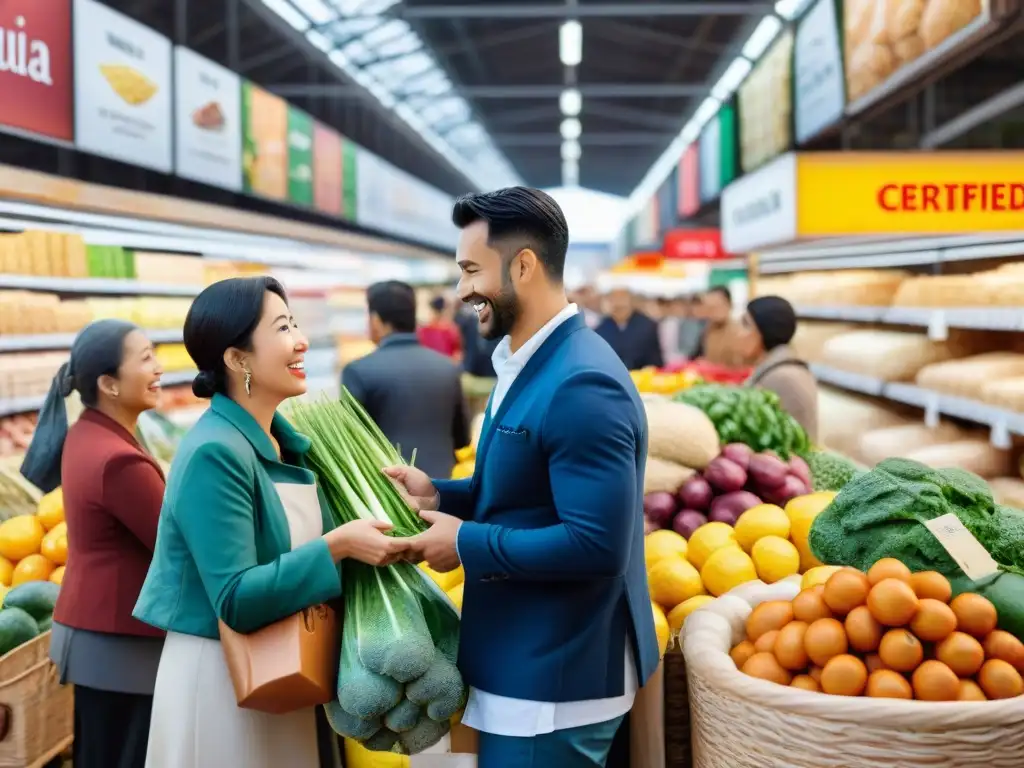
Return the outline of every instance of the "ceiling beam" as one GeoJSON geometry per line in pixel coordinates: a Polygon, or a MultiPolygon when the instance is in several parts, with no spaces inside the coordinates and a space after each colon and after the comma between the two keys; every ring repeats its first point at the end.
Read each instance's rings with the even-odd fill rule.
{"type": "MultiPolygon", "coordinates": [[[[584,98],[617,99],[684,98],[702,95],[707,92],[707,84],[625,83],[585,83],[577,86],[584,98]]],[[[550,84],[531,85],[504,85],[466,86],[458,89],[459,94],[468,99],[558,99],[564,89],[564,85],[550,84]]],[[[358,86],[338,85],[319,85],[303,83],[269,85],[268,89],[283,97],[320,96],[330,98],[343,98],[362,95],[363,91],[358,86]]]]}
{"type": "Polygon", "coordinates": [[[594,5],[579,5],[572,7],[565,3],[528,4],[520,3],[489,4],[480,2],[463,5],[449,5],[397,6],[391,15],[397,18],[429,20],[458,18],[467,19],[529,19],[606,18],[621,17],[625,18],[702,16],[712,15],[731,16],[763,15],[772,12],[774,3],[755,0],[745,2],[675,2],[624,2],[594,5]]]}
{"type": "MultiPolygon", "coordinates": [[[[678,135],[678,131],[672,133],[658,132],[621,132],[597,133],[584,131],[579,140],[581,147],[601,147],[610,148],[624,146],[634,146],[659,145],[671,140],[678,135]]],[[[500,147],[533,148],[558,148],[562,143],[562,137],[556,132],[551,131],[542,133],[530,133],[492,134],[492,138],[500,147]]],[[[586,165],[585,156],[580,165],[586,165]]]]}

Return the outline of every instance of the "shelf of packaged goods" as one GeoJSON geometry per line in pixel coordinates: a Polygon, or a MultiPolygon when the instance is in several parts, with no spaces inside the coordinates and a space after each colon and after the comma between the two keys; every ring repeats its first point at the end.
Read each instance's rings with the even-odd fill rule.
{"type": "Polygon", "coordinates": [[[851,373],[827,366],[812,364],[811,369],[819,382],[850,391],[881,398],[922,409],[926,425],[936,426],[941,415],[989,427],[991,431],[991,440],[994,446],[1006,449],[1011,447],[1011,435],[1024,435],[1024,414],[1003,409],[969,399],[942,394],[907,383],[890,382],[864,375],[851,373]]]}
{"type": "Polygon", "coordinates": [[[913,326],[926,328],[930,339],[939,341],[947,339],[949,329],[958,329],[1000,331],[1024,331],[1024,310],[1009,308],[928,308],[861,306],[801,306],[796,309],[801,318],[810,319],[833,320],[849,322],[913,326]]]}
{"type": "Polygon", "coordinates": [[[8,274],[0,274],[0,289],[28,290],[46,291],[65,294],[182,296],[189,297],[196,296],[204,286],[137,282],[131,279],[117,278],[74,278],[8,274]]]}
{"type": "MultiPolygon", "coordinates": [[[[0,335],[0,352],[13,352],[70,349],[77,334],[71,333],[60,333],[58,334],[0,335]]],[[[177,343],[182,342],[182,330],[145,330],[147,335],[154,344],[177,343]]]]}
{"type": "Polygon", "coordinates": [[[199,372],[194,369],[188,370],[165,372],[161,378],[161,386],[167,387],[190,384],[199,372]]]}

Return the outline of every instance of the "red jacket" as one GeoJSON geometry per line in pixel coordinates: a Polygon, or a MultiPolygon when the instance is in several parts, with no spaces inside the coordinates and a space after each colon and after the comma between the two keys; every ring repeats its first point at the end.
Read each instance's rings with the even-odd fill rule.
{"type": "Polygon", "coordinates": [[[94,409],[87,409],[69,430],[62,457],[62,484],[68,535],[68,562],[54,613],[54,620],[69,627],[107,633],[159,637],[164,633],[133,618],[132,613],[151,562],[165,486],[164,474],[158,465],[123,427],[94,409]]]}

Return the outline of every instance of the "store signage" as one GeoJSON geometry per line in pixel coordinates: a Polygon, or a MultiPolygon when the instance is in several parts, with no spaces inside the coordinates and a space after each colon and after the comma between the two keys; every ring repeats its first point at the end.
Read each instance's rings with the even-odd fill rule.
{"type": "Polygon", "coordinates": [[[729,255],[723,250],[721,231],[717,229],[707,228],[703,229],[672,229],[664,235],[662,252],[666,258],[684,260],[709,260],[723,258],[729,255]]]}
{"type": "Polygon", "coordinates": [[[700,198],[702,203],[710,202],[716,199],[722,190],[721,173],[721,127],[719,117],[717,113],[705,127],[699,139],[699,176],[700,198]]]}
{"type": "Polygon", "coordinates": [[[668,232],[677,224],[678,212],[677,195],[679,186],[677,176],[678,168],[673,169],[669,176],[659,189],[657,194],[658,202],[658,212],[659,218],[657,230],[659,234],[668,232]]]}
{"type": "Polygon", "coordinates": [[[341,136],[331,129],[318,122],[314,124],[313,143],[313,156],[315,160],[313,167],[314,205],[317,210],[328,215],[340,217],[343,211],[343,149],[341,136]]]}
{"type": "Polygon", "coordinates": [[[314,120],[306,113],[290,105],[288,111],[287,148],[288,152],[288,198],[291,202],[304,206],[312,206],[314,201],[314,175],[313,171],[314,155],[314,120]]]}
{"type": "Polygon", "coordinates": [[[786,151],[792,145],[792,58],[794,39],[790,31],[783,32],[766,54],[762,57],[746,80],[740,87],[738,96],[739,102],[741,157],[743,171],[749,173],[786,151]]]}
{"type": "Polygon", "coordinates": [[[289,185],[287,140],[289,121],[289,106],[284,100],[247,81],[242,86],[243,189],[248,193],[283,201],[287,199],[289,185]]]}
{"type": "Polygon", "coordinates": [[[172,171],[172,141],[173,115],[171,91],[172,77],[171,41],[154,31],[94,0],[74,0],[75,122],[75,140],[78,147],[85,151],[166,173],[172,171]]]}
{"type": "MultiPolygon", "coordinates": [[[[721,199],[721,216],[723,245],[729,253],[742,254],[761,246],[791,241],[797,236],[797,156],[791,153],[779,158],[755,172],[739,179],[724,189],[721,199]]],[[[828,195],[830,202],[835,202],[835,194],[828,195]]]]}
{"type": "Polygon", "coordinates": [[[71,141],[73,137],[73,124],[71,0],[0,0],[0,130],[22,131],[61,141],[71,141]]]}
{"type": "Polygon", "coordinates": [[[722,106],[718,114],[720,146],[719,152],[720,158],[720,188],[724,188],[736,178],[739,172],[738,143],[738,129],[735,103],[731,102],[722,106]]]}
{"type": "Polygon", "coordinates": [[[241,81],[238,75],[186,48],[176,47],[175,52],[175,169],[178,176],[233,191],[242,189],[241,81]]]}
{"type": "Polygon", "coordinates": [[[694,215],[700,208],[699,169],[699,150],[697,144],[692,144],[684,151],[679,168],[679,182],[678,209],[680,217],[685,218],[694,215]]]}
{"type": "Polygon", "coordinates": [[[800,156],[797,176],[799,193],[798,220],[801,237],[890,234],[926,235],[1020,230],[1024,219],[1024,152],[945,152],[906,153],[813,153],[800,156]]]}
{"type": "Polygon", "coordinates": [[[845,109],[845,89],[836,0],[819,0],[800,22],[796,30],[794,49],[794,127],[795,139],[798,144],[808,141],[840,119],[845,109]]]}
{"type": "Polygon", "coordinates": [[[343,207],[342,215],[347,219],[354,222],[358,217],[358,164],[359,150],[358,145],[343,137],[342,142],[342,185],[343,207]]]}

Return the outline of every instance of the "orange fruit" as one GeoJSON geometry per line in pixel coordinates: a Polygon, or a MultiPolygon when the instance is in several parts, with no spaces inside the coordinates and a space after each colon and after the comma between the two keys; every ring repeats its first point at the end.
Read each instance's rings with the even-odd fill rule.
{"type": "Polygon", "coordinates": [[[61,586],[65,571],[65,566],[59,566],[50,574],[49,581],[61,586]]]}
{"type": "Polygon", "coordinates": [[[742,667],[742,671],[750,676],[788,686],[792,680],[792,675],[781,666],[773,654],[766,652],[756,653],[747,660],[742,667]]]}
{"type": "Polygon", "coordinates": [[[6,586],[10,586],[13,577],[14,565],[11,561],[4,557],[0,556],[0,585],[6,586]]]}
{"type": "Polygon", "coordinates": [[[916,698],[925,701],[956,701],[960,695],[961,685],[960,680],[952,670],[940,661],[929,660],[922,663],[914,672],[912,676],[912,684],[916,698]]]}
{"type": "Polygon", "coordinates": [[[913,573],[910,578],[910,584],[919,598],[924,599],[935,599],[948,604],[952,595],[951,585],[946,577],[935,571],[913,573]]]}
{"type": "Polygon", "coordinates": [[[870,673],[865,692],[868,697],[882,698],[913,699],[913,690],[909,682],[900,674],[891,670],[879,669],[870,673]]]}
{"type": "Polygon", "coordinates": [[[997,619],[997,611],[993,604],[983,596],[972,593],[962,593],[949,604],[957,618],[958,629],[977,638],[983,638],[996,629],[997,619]]]}
{"type": "Polygon", "coordinates": [[[14,569],[12,579],[12,587],[31,581],[45,581],[49,579],[55,568],[53,563],[40,554],[32,554],[19,561],[14,569]]]}
{"type": "Polygon", "coordinates": [[[821,682],[821,688],[823,692],[834,695],[851,696],[859,696],[863,693],[867,683],[868,673],[864,663],[858,658],[852,655],[842,654],[829,660],[822,671],[821,682]]]}
{"type": "Polygon", "coordinates": [[[910,672],[917,668],[924,656],[924,649],[918,638],[905,629],[894,629],[887,632],[883,637],[879,647],[878,654],[881,661],[887,668],[901,672],[910,672]]]}
{"type": "Polygon", "coordinates": [[[63,565],[67,563],[68,549],[68,543],[66,534],[54,536],[48,533],[44,538],[41,545],[40,553],[49,560],[56,565],[63,565]]]}
{"type": "Polygon", "coordinates": [[[871,586],[866,575],[852,568],[844,568],[830,577],[825,586],[823,596],[826,603],[830,609],[838,615],[844,616],[855,608],[864,604],[868,596],[871,586]]]}
{"type": "Polygon", "coordinates": [[[887,578],[893,578],[910,583],[911,575],[909,568],[896,558],[883,558],[875,563],[868,571],[867,576],[869,581],[872,586],[887,578]]]}
{"type": "Polygon", "coordinates": [[[22,560],[30,555],[38,553],[45,533],[43,525],[35,515],[19,515],[0,523],[0,555],[13,562],[22,560]]]}
{"type": "Polygon", "coordinates": [[[1009,663],[999,659],[992,659],[985,662],[978,675],[978,683],[989,699],[1006,699],[1018,697],[1024,695],[1024,682],[1021,675],[1009,663]]]}
{"type": "Polygon", "coordinates": [[[791,601],[766,601],[754,607],[746,622],[747,637],[755,642],[763,635],[773,630],[780,630],[792,621],[794,617],[793,607],[791,601]]]}
{"type": "Polygon", "coordinates": [[[980,642],[975,638],[963,632],[954,632],[936,646],[935,653],[937,660],[945,664],[960,678],[968,678],[978,672],[985,661],[985,652],[980,642]]]}
{"type": "Polygon", "coordinates": [[[846,654],[848,649],[848,640],[844,626],[837,619],[828,618],[815,621],[808,627],[804,635],[804,644],[807,654],[816,666],[824,667],[829,660],[836,656],[846,654]]]}
{"type": "Polygon", "coordinates": [[[872,587],[867,598],[867,605],[875,619],[883,625],[891,627],[903,627],[911,621],[919,610],[919,599],[908,583],[898,579],[888,578],[882,580],[872,587]]]}

